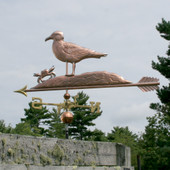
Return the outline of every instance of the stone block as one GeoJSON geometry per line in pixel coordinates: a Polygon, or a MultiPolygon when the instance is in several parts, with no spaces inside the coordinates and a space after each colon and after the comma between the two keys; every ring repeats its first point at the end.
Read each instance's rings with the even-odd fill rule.
{"type": "Polygon", "coordinates": [[[31,165],[52,166],[110,166],[127,166],[127,167],[131,166],[130,159],[130,148],[120,144],[109,142],[80,141],[74,140],[65,140],[54,138],[37,137],[6,134],[0,134],[0,164],[27,164],[31,165]]]}

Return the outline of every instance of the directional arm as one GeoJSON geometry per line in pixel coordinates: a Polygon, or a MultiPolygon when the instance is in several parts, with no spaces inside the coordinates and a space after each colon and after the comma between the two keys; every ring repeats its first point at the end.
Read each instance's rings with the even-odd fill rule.
{"type": "Polygon", "coordinates": [[[66,101],[63,103],[55,104],[57,103],[43,103],[41,98],[33,97],[32,100],[32,107],[35,109],[42,109],[42,105],[48,105],[57,106],[57,110],[59,115],[61,114],[61,111],[62,109],[67,110],[71,110],[71,108],[77,108],[75,107],[86,108],[90,108],[92,113],[97,109],[96,113],[100,113],[100,102],[90,102],[91,105],[78,105],[76,99],[74,99],[74,102],[70,102],[72,101],[68,100],[67,104],[66,101]]]}

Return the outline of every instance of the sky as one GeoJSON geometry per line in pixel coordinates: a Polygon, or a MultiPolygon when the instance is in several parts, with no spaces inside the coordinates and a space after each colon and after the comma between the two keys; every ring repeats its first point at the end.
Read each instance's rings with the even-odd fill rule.
{"type": "MultiPolygon", "coordinates": [[[[170,14],[169,10],[170,4],[170,0],[142,0],[85,0],[61,0],[35,0],[14,0],[0,0],[0,75],[1,80],[0,87],[0,119],[5,121],[6,125],[10,124],[14,127],[24,116],[24,108],[29,108],[28,104],[32,99],[32,97],[40,97],[45,102],[62,103],[65,91],[36,92],[28,93],[28,97],[13,92],[27,85],[29,89],[37,84],[36,78],[32,74],[37,73],[44,69],[48,69],[54,65],[57,77],[65,74],[65,63],[56,59],[52,51],[52,41],[45,42],[45,39],[55,31],[63,31],[65,41],[74,43],[81,46],[100,52],[109,54],[100,60],[92,59],[84,60],[77,64],[76,69],[76,74],[97,71],[105,71],[117,74],[136,84],[143,76],[155,77],[160,79],[160,87],[168,84],[168,81],[155,70],[152,69],[151,64],[152,60],[157,61],[157,55],[164,56],[167,50],[168,42],[161,38],[155,27],[163,18],[168,21],[170,20],[170,14]]],[[[111,132],[114,126],[118,126],[123,127],[128,126],[131,131],[135,133],[139,133],[143,132],[147,123],[146,117],[155,115],[155,112],[149,108],[150,103],[159,102],[155,91],[144,93],[136,87],[126,87],[122,88],[94,89],[82,90],[90,97],[89,101],[101,102],[101,109],[103,112],[99,118],[95,120],[96,128],[101,130],[106,133],[111,132]]],[[[69,90],[71,96],[76,95],[80,90],[69,90]]]]}

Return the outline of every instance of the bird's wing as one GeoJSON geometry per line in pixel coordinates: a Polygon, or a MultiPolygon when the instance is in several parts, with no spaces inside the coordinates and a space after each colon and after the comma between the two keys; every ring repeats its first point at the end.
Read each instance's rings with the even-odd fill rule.
{"type": "Polygon", "coordinates": [[[69,54],[75,56],[79,56],[79,57],[83,56],[87,56],[93,53],[95,53],[95,51],[85,48],[84,48],[72,43],[65,42],[63,45],[64,45],[64,48],[63,49],[66,54],[69,54]]]}

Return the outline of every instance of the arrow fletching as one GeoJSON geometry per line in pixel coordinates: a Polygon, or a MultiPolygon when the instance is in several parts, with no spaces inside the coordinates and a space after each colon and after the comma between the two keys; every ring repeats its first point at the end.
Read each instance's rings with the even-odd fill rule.
{"type": "Polygon", "coordinates": [[[160,87],[158,87],[159,83],[159,79],[151,77],[143,77],[138,83],[138,88],[144,92],[153,91],[151,90],[156,90],[160,87]]]}

